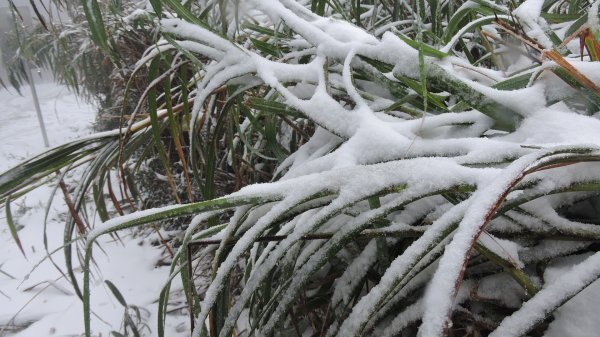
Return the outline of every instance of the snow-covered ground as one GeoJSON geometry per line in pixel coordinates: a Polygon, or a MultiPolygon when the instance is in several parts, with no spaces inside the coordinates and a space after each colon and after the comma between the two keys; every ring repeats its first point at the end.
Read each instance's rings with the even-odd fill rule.
{"type": "MultiPolygon", "coordinates": [[[[9,232],[4,212],[0,216],[0,336],[29,337],[54,336],[80,336],[83,331],[83,318],[82,303],[76,295],[71,285],[48,259],[44,260],[47,254],[43,242],[45,207],[54,186],[43,186],[24,197],[13,202],[12,210],[16,223],[23,227],[18,233],[26,253],[26,258],[21,254],[9,232]]],[[[94,257],[97,267],[93,268],[92,295],[92,328],[94,336],[109,336],[111,331],[123,331],[124,308],[115,298],[104,281],[115,283],[128,305],[139,306],[142,318],[141,331],[146,336],[156,336],[157,297],[168,275],[168,267],[158,267],[157,263],[165,254],[160,247],[153,247],[146,239],[126,233],[119,233],[123,243],[115,241],[108,237],[101,239],[102,250],[98,249],[94,257]]],[[[0,172],[43,150],[44,146],[38,125],[29,88],[22,89],[23,97],[12,92],[0,89],[0,172]]],[[[90,127],[94,119],[94,107],[78,101],[76,96],[63,87],[50,83],[37,86],[51,146],[55,145],[91,132],[90,127]]],[[[57,192],[49,213],[46,231],[49,252],[61,247],[66,209],[61,192],[57,192]]],[[[172,314],[167,316],[166,336],[189,336],[189,322],[184,312],[177,307],[185,307],[185,303],[174,303],[172,314]]],[[[64,273],[64,255],[59,248],[52,258],[64,273]]],[[[66,177],[67,184],[72,187],[77,183],[74,177],[66,177]]],[[[174,283],[172,290],[176,291],[182,287],[174,283]]],[[[81,275],[81,267],[76,271],[81,275]]]]}

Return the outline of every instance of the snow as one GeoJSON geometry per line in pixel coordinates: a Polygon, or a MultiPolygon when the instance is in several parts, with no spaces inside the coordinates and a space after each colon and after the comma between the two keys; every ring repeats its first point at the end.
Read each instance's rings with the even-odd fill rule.
{"type": "Polygon", "coordinates": [[[507,273],[504,272],[484,277],[478,281],[479,282],[476,295],[486,301],[496,301],[503,304],[509,308],[517,309],[527,297],[526,291],[507,273]]]}
{"type": "MultiPolygon", "coordinates": [[[[0,100],[4,109],[0,115],[0,134],[2,138],[0,155],[2,159],[0,163],[0,173],[24,160],[43,151],[44,145],[33,105],[29,86],[20,89],[23,96],[19,96],[12,88],[8,91],[4,89],[0,90],[0,100]]],[[[93,108],[84,104],[80,106],[76,97],[68,92],[66,88],[46,83],[37,86],[41,109],[44,113],[44,120],[48,133],[50,145],[54,146],[87,134],[89,132],[86,128],[90,126],[94,119],[93,108]],[[79,114],[71,113],[80,110],[79,114]]]]}
{"type": "MultiPolygon", "coordinates": [[[[0,273],[0,327],[9,324],[26,327],[21,331],[5,331],[10,337],[70,336],[83,334],[82,302],[75,294],[72,286],[49,261],[44,247],[42,228],[46,205],[53,186],[42,186],[12,204],[13,217],[22,228],[18,233],[28,258],[23,257],[11,237],[3,214],[0,219],[0,270],[5,273],[0,273]]],[[[94,275],[92,288],[93,305],[92,328],[95,334],[109,335],[111,331],[122,331],[121,327],[125,310],[106,286],[104,280],[113,282],[129,305],[139,306],[143,321],[148,326],[140,329],[144,336],[156,336],[157,307],[156,302],[159,293],[169,274],[168,268],[157,264],[166,257],[163,248],[151,246],[149,238],[137,237],[132,233],[121,232],[122,243],[107,237],[99,241],[104,251],[95,255],[94,275]]],[[[0,117],[0,172],[25,159],[45,150],[32,103],[29,87],[25,86],[21,90],[24,96],[18,96],[12,91],[0,90],[0,101],[4,105],[0,117]]],[[[61,144],[77,137],[88,135],[96,114],[94,107],[80,101],[64,87],[50,83],[36,85],[51,146],[61,144]]],[[[64,257],[62,250],[65,207],[60,191],[54,199],[48,218],[47,229],[48,251],[53,252],[52,260],[65,272],[64,257]]],[[[166,336],[187,336],[189,332],[188,316],[173,314],[167,318],[166,336]]],[[[175,293],[182,289],[179,281],[175,280],[171,291],[175,293]]],[[[70,174],[66,179],[68,186],[74,186],[76,182],[70,174]]],[[[75,259],[76,274],[81,277],[81,269],[75,259]]]]}
{"type": "Polygon", "coordinates": [[[488,233],[484,232],[478,239],[478,243],[481,244],[492,252],[505,260],[510,262],[513,266],[517,268],[522,269],[524,266],[523,262],[519,259],[519,252],[522,248],[516,243],[512,241],[498,238],[488,233]]]}
{"type": "Polygon", "coordinates": [[[390,288],[393,285],[405,280],[413,267],[415,267],[415,258],[421,256],[425,256],[429,247],[437,245],[440,233],[449,228],[462,217],[469,203],[467,202],[462,202],[451,209],[434,222],[429,230],[427,231],[417,240],[401,255],[394,260],[386,271],[379,283],[371,291],[368,296],[364,296],[353,309],[351,314],[344,322],[340,328],[338,335],[343,336],[356,336],[360,335],[360,328],[367,318],[366,313],[373,313],[376,311],[380,301],[384,299],[386,295],[385,290],[390,288]]]}
{"type": "Polygon", "coordinates": [[[530,263],[542,261],[559,257],[565,255],[572,254],[589,246],[593,242],[572,242],[557,240],[545,240],[536,246],[525,249],[520,252],[520,258],[525,263],[530,263]]]}
{"type": "Polygon", "coordinates": [[[141,9],[137,9],[133,10],[130,14],[124,17],[123,19],[126,23],[131,24],[135,23],[135,21],[146,18],[150,18],[150,14],[145,10],[141,9]]]}
{"type": "Polygon", "coordinates": [[[544,27],[547,25],[545,21],[540,15],[544,0],[525,0],[518,8],[513,11],[513,15],[515,15],[523,26],[523,28],[527,35],[536,40],[545,49],[552,48],[553,45],[549,38],[545,35],[544,27]]]}
{"type": "MultiPolygon", "coordinates": [[[[374,101],[362,96],[351,76],[351,67],[359,67],[359,62],[352,62],[358,54],[395,65],[393,72],[415,78],[418,74],[416,51],[388,31],[379,40],[346,23],[315,17],[293,1],[259,1],[256,5],[274,21],[282,20],[308,42],[298,39],[293,44],[299,48],[314,46],[314,57],[308,65],[284,65],[251,53],[244,60],[266,84],[277,90],[284,101],[302,112],[320,126],[315,137],[282,165],[283,180],[262,189],[282,191],[283,199],[243,233],[243,237],[220,267],[215,280],[208,290],[198,322],[204,322],[222,283],[244,251],[248,250],[253,240],[293,206],[318,191],[339,193],[334,200],[304,221],[294,220],[282,228],[291,235],[279,244],[270,244],[268,251],[261,256],[240,296],[230,312],[229,327],[242,312],[245,301],[282,257],[295,256],[286,252],[304,234],[316,231],[338,212],[368,194],[364,189],[403,182],[409,186],[395,199],[388,200],[380,211],[365,211],[337,231],[332,239],[325,244],[311,243],[296,262],[296,272],[289,285],[282,286],[278,306],[264,327],[267,331],[284,315],[298,288],[307,282],[307,276],[315,272],[345,235],[361,230],[370,217],[384,214],[384,209],[405,202],[419,191],[436,190],[448,185],[435,180],[447,170],[452,177],[462,174],[454,165],[499,163],[498,169],[473,171],[473,178],[444,183],[474,183],[479,189],[468,201],[455,206],[434,222],[408,250],[394,261],[378,285],[363,297],[338,332],[339,336],[361,335],[360,329],[398,286],[406,285],[405,280],[419,271],[414,262],[423,257],[429,248],[443,249],[439,236],[460,221],[452,242],[448,244],[424,301],[423,337],[441,335],[447,314],[453,309],[456,293],[454,286],[462,280],[462,268],[476,239],[496,253],[522,268],[521,247],[514,242],[485,236],[479,237],[488,214],[505,195],[506,188],[519,179],[527,168],[545,154],[545,150],[529,150],[520,145],[548,147],[560,145],[599,144],[597,120],[576,113],[566,106],[547,107],[548,87],[543,78],[524,89],[508,91],[489,88],[490,83],[502,79],[504,75],[464,68],[450,58],[438,61],[427,57],[426,62],[437,65],[477,91],[525,117],[516,132],[491,139],[479,138],[493,123],[477,111],[426,117],[425,121],[387,119],[379,116],[374,101]],[[325,84],[322,67],[329,57],[343,63],[341,83],[357,107],[351,108],[336,101],[326,89],[340,84],[339,74],[332,75],[325,84]],[[413,153],[417,156],[432,155],[432,159],[412,168],[375,163],[404,159],[413,153]],[[392,167],[409,181],[395,181],[383,172],[392,167]],[[458,130],[451,124],[472,121],[472,126],[458,130]],[[347,178],[360,176],[362,181],[355,185],[347,178]],[[507,167],[500,163],[523,157],[507,167]],[[291,86],[283,85],[288,81],[302,82],[291,86]],[[284,186],[295,186],[293,192],[285,190],[284,186]]],[[[527,31],[544,44],[544,22],[538,18],[542,1],[528,0],[515,13],[527,26],[527,31]]],[[[350,276],[355,269],[365,269],[373,263],[372,243],[340,279],[334,297],[336,302],[344,301],[352,284],[350,276]]],[[[573,223],[560,223],[553,213],[551,218],[537,216],[563,228],[573,223]]],[[[545,177],[539,191],[558,186],[549,178],[545,177]]],[[[408,315],[410,320],[418,319],[420,309],[415,307],[408,315]]],[[[511,305],[518,306],[523,297],[508,298],[511,305]]],[[[198,89],[209,91],[216,86],[205,85],[198,89]]],[[[472,24],[478,24],[493,17],[482,17],[472,24]]],[[[487,289],[488,293],[501,293],[502,289],[487,289]]],[[[406,322],[402,315],[398,317],[399,326],[406,322]]],[[[457,37],[445,47],[449,52],[457,37]]],[[[394,74],[386,74],[392,81],[394,74]]],[[[524,209],[537,206],[533,203],[524,209]]]]}
{"type": "MultiPolygon", "coordinates": [[[[558,309],[554,314],[555,319],[550,325],[545,333],[545,337],[554,337],[567,336],[580,337],[589,336],[591,331],[598,331],[600,328],[600,321],[591,318],[592,314],[598,312],[598,306],[600,302],[600,281],[595,281],[583,290],[558,309]]],[[[545,270],[544,277],[548,283],[560,281],[558,278],[562,275],[569,272],[573,263],[579,263],[589,256],[589,254],[583,254],[561,259],[554,262],[545,270]]]]}
{"type": "Polygon", "coordinates": [[[340,42],[364,44],[377,44],[378,40],[372,35],[368,33],[364,30],[346,21],[337,20],[332,18],[321,18],[314,21],[314,25],[322,30],[327,34],[340,42]]]}
{"type": "MultiPolygon", "coordinates": [[[[581,164],[532,173],[528,171],[543,163],[572,158],[575,153],[599,154],[599,115],[589,116],[578,110],[577,104],[551,101],[570,97],[575,92],[544,70],[559,66],[551,62],[532,68],[529,86],[515,90],[501,90],[491,87],[508,77],[502,72],[471,65],[456,56],[425,57],[426,75],[452,79],[468,88],[463,95],[497,104],[520,120],[509,133],[492,130],[495,120],[479,111],[453,104],[452,112],[424,111],[420,119],[399,111],[385,111],[398,100],[380,83],[353,79],[354,69],[395,82],[402,76],[419,80],[419,53],[392,32],[377,31],[381,39],[347,22],[316,16],[295,0],[253,0],[251,4],[275,24],[284,23],[296,33],[289,45],[294,50],[280,59],[263,56],[248,45],[239,46],[201,27],[173,18],[160,20],[161,32],[176,35],[178,46],[211,59],[197,76],[195,99],[190,127],[192,131],[204,112],[217,103],[214,91],[229,83],[252,86],[264,83],[270,97],[293,107],[318,126],[314,136],[278,168],[279,181],[246,187],[222,200],[221,207],[237,211],[229,223],[217,232],[202,232],[212,238],[240,237],[220,265],[205,294],[193,336],[198,336],[225,282],[250,251],[256,259],[243,288],[231,308],[222,335],[227,334],[244,314],[249,300],[273,269],[282,265],[294,268],[293,278],[277,287],[276,305],[257,333],[270,334],[310,277],[326,266],[328,257],[339,254],[347,239],[371,227],[374,219],[393,218],[390,226],[375,231],[410,230],[423,233],[400,256],[395,257],[379,282],[361,297],[347,319],[327,335],[360,336],[390,314],[393,305],[430,281],[424,296],[403,312],[385,322],[391,324],[381,332],[386,336],[421,318],[420,336],[442,336],[451,312],[466,298],[471,282],[463,273],[476,241],[523,271],[527,264],[554,259],[588,248],[591,242],[563,243],[547,240],[534,244],[527,241],[502,239],[485,231],[556,234],[582,233],[600,238],[598,226],[565,219],[555,209],[574,200],[571,195],[544,196],[583,183],[597,183],[600,177],[594,164],[581,164]],[[465,187],[477,190],[462,200],[421,201],[441,192],[465,187]],[[256,238],[273,229],[288,237],[259,251],[252,248],[256,238]],[[300,249],[299,243],[306,235],[323,231],[334,232],[332,239],[309,242],[300,249]],[[361,56],[389,64],[392,71],[383,74],[365,63],[361,56]],[[492,219],[504,199],[521,207],[492,219]],[[386,192],[378,209],[368,209],[365,199],[386,192]],[[410,226],[422,217],[433,223],[415,228],[410,226]],[[297,62],[301,56],[310,56],[307,62],[297,62]]],[[[139,241],[126,231],[124,248],[104,235],[134,221],[173,214],[176,209],[187,209],[192,213],[216,209],[202,204],[168,206],[127,215],[99,224],[88,234],[88,248],[97,239],[107,253],[96,251],[92,295],[93,312],[109,323],[93,319],[93,332],[118,330],[123,312],[101,280],[111,280],[122,290],[127,301],[146,309],[149,323],[155,320],[154,300],[170,274],[164,268],[155,268],[155,262],[164,257],[160,248],[131,244],[139,241]],[[131,259],[117,258],[129,254],[131,259]]],[[[2,293],[14,295],[17,306],[29,297],[27,286],[49,286],[33,300],[45,303],[19,313],[18,319],[37,321],[17,336],[51,333],[79,334],[82,326],[73,324],[61,331],[65,317],[80,314],[81,306],[65,281],[46,262],[19,287],[16,280],[0,278],[2,293]],[[53,277],[39,277],[41,271],[53,277]]],[[[505,321],[494,334],[500,336],[519,335],[544,314],[544,306],[555,305],[598,277],[600,261],[596,254],[571,269],[573,263],[547,268],[542,290],[505,321]]],[[[34,118],[20,123],[18,111],[28,102],[1,96],[12,110],[0,126],[7,167],[41,149],[26,139],[35,137],[34,118]]],[[[337,281],[332,303],[346,304],[352,291],[376,260],[376,240],[371,240],[337,281]]],[[[477,294],[516,308],[528,297],[506,273],[498,273],[481,279],[477,294]]],[[[19,223],[26,225],[20,233],[27,248],[34,239],[48,189],[44,187],[15,204],[19,223]]],[[[526,0],[514,12],[528,34],[545,47],[552,46],[544,32],[550,28],[540,16],[543,0],[526,0]]],[[[577,297],[560,309],[548,332],[550,336],[564,335],[575,317],[586,317],[578,308],[591,308],[599,293],[595,282],[586,298],[577,297]]],[[[6,244],[7,261],[0,268],[20,279],[44,254],[43,249],[27,250],[29,260],[25,264],[13,245],[6,244]]],[[[77,129],[64,133],[63,122],[49,123],[53,145],[85,132],[86,118],[72,120],[77,129]]],[[[493,16],[483,16],[463,27],[441,50],[451,53],[455,44],[476,25],[492,21],[493,16]]],[[[600,83],[598,64],[564,59],[595,83],[600,83]]],[[[220,211],[196,215],[184,236],[184,243],[191,239],[202,222],[220,211]]],[[[60,111],[76,116],[77,108],[69,104],[74,96],[62,93],[60,111]]],[[[58,199],[50,215],[49,233],[61,227],[58,199]]],[[[138,64],[139,68],[160,52],[172,48],[161,41],[138,64]]],[[[507,69],[519,71],[532,63],[521,55],[507,69]]],[[[477,2],[506,14],[509,9],[491,2],[477,2]]],[[[167,322],[181,333],[181,316],[167,322]]],[[[51,249],[60,244],[60,235],[52,234],[51,249]]],[[[577,324],[582,330],[597,329],[594,324],[577,324]]],[[[4,305],[0,317],[7,321],[9,313],[4,305]]],[[[362,16],[372,15],[378,6],[371,6],[362,16]]],[[[6,229],[1,238],[12,243],[6,229]]],[[[241,125],[244,131],[251,121],[247,120],[241,125]]],[[[462,9],[476,4],[467,1],[462,9]]]]}
{"type": "Polygon", "coordinates": [[[506,140],[531,145],[538,145],[553,146],[577,143],[589,143],[600,144],[600,135],[592,131],[600,128],[600,120],[562,110],[550,108],[540,110],[529,118],[525,120],[517,131],[504,137],[506,140]]]}
{"type": "MultiPolygon", "coordinates": [[[[600,277],[600,253],[596,253],[582,262],[570,268],[564,268],[558,277],[552,278],[540,292],[530,300],[524,303],[522,307],[510,316],[504,319],[500,325],[490,336],[493,337],[502,337],[519,336],[523,335],[536,323],[542,320],[549,313],[548,310],[560,306],[564,301],[569,299],[588,285],[596,280],[600,277]]],[[[581,317],[586,317],[585,312],[591,308],[575,306],[575,310],[567,311],[563,311],[563,316],[562,320],[564,323],[565,318],[576,316],[579,312],[583,311],[584,315],[581,317]]],[[[561,330],[560,321],[551,329],[549,333],[554,336],[561,330]]],[[[583,331],[577,328],[576,332],[570,329],[568,335],[577,336],[583,331]]],[[[588,323],[580,327],[586,331],[592,331],[584,328],[595,327],[597,325],[588,323]]],[[[589,294],[594,294],[592,299],[597,296],[591,288],[589,294]]],[[[571,308],[577,304],[572,302],[571,308]]]]}
{"type": "MultiPolygon", "coordinates": [[[[467,32],[471,30],[473,26],[480,25],[484,22],[489,22],[494,19],[496,19],[496,16],[485,16],[469,22],[470,23],[459,30],[445,46],[440,49],[441,52],[447,53],[451,50],[462,36],[467,32]]],[[[473,5],[471,1],[467,1],[460,7],[462,8],[473,5]]],[[[506,20],[511,18],[506,15],[497,15],[497,18],[506,20]]]]}
{"type": "Polygon", "coordinates": [[[376,240],[372,239],[366,247],[365,247],[357,258],[353,259],[351,264],[346,269],[341,277],[336,280],[336,286],[331,301],[334,308],[340,303],[348,304],[351,295],[358,283],[362,282],[363,277],[369,269],[376,261],[376,255],[377,251],[376,240]]]}
{"type": "Polygon", "coordinates": [[[420,329],[422,336],[440,336],[448,323],[448,314],[452,308],[452,302],[456,293],[455,286],[461,282],[463,270],[474,242],[479,236],[488,216],[498,202],[515,181],[519,180],[522,176],[524,171],[538,159],[539,153],[525,156],[514,162],[500,175],[483,188],[475,192],[470,198],[471,202],[460,223],[452,242],[447,247],[440,261],[440,265],[429,286],[426,294],[424,304],[426,309],[423,318],[423,324],[420,329]]]}
{"type": "Polygon", "coordinates": [[[410,324],[422,318],[423,310],[423,305],[422,300],[418,300],[417,302],[409,306],[402,312],[394,318],[394,319],[382,333],[380,336],[385,337],[391,337],[395,336],[406,327],[410,324]]]}
{"type": "MultiPolygon", "coordinates": [[[[547,107],[547,85],[542,79],[523,89],[509,91],[490,88],[493,83],[504,79],[503,74],[465,65],[460,59],[449,57],[442,60],[426,58],[427,67],[454,77],[494,101],[525,117],[514,133],[492,139],[478,138],[491,127],[492,121],[477,111],[429,116],[421,121],[379,117],[380,101],[365,98],[353,82],[351,68],[362,65],[353,61],[358,54],[394,65],[393,73],[384,75],[393,80],[396,73],[413,78],[418,77],[417,52],[392,33],[386,31],[380,41],[360,29],[333,19],[324,19],[305,12],[303,7],[292,1],[256,1],[256,6],[274,21],[282,20],[307,42],[297,39],[293,44],[299,48],[316,47],[312,61],[305,65],[278,63],[249,51],[243,62],[268,85],[276,90],[287,104],[299,110],[320,126],[315,137],[279,167],[284,176],[281,181],[260,188],[270,192],[279,191],[284,197],[245,232],[219,269],[207,292],[198,321],[203,323],[225,278],[252,241],[295,204],[320,191],[338,193],[336,198],[305,221],[294,220],[294,227],[285,227],[291,234],[279,244],[270,244],[268,250],[259,259],[229,315],[225,330],[230,329],[254,290],[282,258],[290,247],[305,234],[315,231],[342,209],[368,195],[365,189],[402,183],[408,186],[395,201],[389,201],[378,211],[365,211],[336,232],[333,238],[324,244],[310,243],[297,261],[295,276],[281,290],[278,306],[263,328],[268,332],[285,313],[296,292],[324,262],[325,258],[346,235],[363,229],[369,218],[383,213],[387,207],[397,206],[419,191],[437,190],[453,184],[475,184],[480,189],[465,202],[455,206],[434,222],[416,242],[392,263],[379,284],[360,300],[338,331],[339,336],[361,335],[361,328],[395,288],[406,284],[409,277],[420,270],[415,265],[431,248],[442,249],[440,233],[450,230],[460,221],[452,242],[448,244],[424,300],[422,336],[436,336],[442,333],[447,315],[453,308],[456,292],[454,287],[461,281],[463,264],[483,229],[486,218],[511,185],[520,179],[527,168],[547,153],[543,150],[534,151],[520,146],[545,147],[578,144],[600,144],[597,134],[597,121],[574,113],[566,106],[547,107]],[[455,179],[463,173],[453,168],[456,164],[501,163],[522,157],[507,167],[474,171],[471,179],[455,179]],[[338,103],[327,90],[341,85],[356,104],[354,108],[338,103]],[[343,64],[341,82],[338,74],[331,74],[326,84],[322,66],[329,58],[343,64]],[[392,164],[411,155],[434,157],[413,167],[392,164]],[[383,172],[392,167],[408,179],[395,181],[383,172]],[[452,124],[470,123],[470,127],[457,130],[452,124]],[[355,186],[349,177],[363,177],[355,186]],[[439,182],[441,172],[450,173],[439,182]],[[283,186],[295,186],[292,193],[283,186]],[[298,84],[285,86],[289,80],[298,84]]],[[[479,242],[520,269],[525,266],[519,257],[520,246],[513,242],[485,236],[479,242]]],[[[516,13],[542,44],[543,23],[538,17],[542,2],[529,0],[516,13]]],[[[334,297],[336,302],[343,301],[352,285],[346,273],[340,280],[334,297]]],[[[373,264],[372,248],[347,269],[347,273],[373,264]]],[[[198,87],[202,96],[217,86],[206,81],[198,87]]],[[[457,38],[470,29],[466,26],[445,48],[450,51],[457,38]]],[[[492,17],[483,17],[471,24],[491,21],[492,17]]],[[[548,179],[539,186],[557,187],[548,179]]],[[[248,193],[257,187],[249,187],[239,193],[248,193]]],[[[509,302],[514,305],[522,298],[518,297],[509,302]]]]}
{"type": "Polygon", "coordinates": [[[592,2],[591,6],[588,12],[588,21],[587,23],[593,31],[597,31],[600,27],[600,19],[598,15],[598,11],[600,4],[598,1],[593,1],[595,2],[592,2]]]}

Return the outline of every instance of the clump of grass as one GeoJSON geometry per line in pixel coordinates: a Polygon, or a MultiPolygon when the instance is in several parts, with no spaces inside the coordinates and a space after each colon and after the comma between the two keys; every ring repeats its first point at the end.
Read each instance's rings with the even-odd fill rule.
{"type": "MultiPolygon", "coordinates": [[[[181,276],[195,327],[193,336],[265,335],[388,336],[417,333],[424,336],[471,333],[510,336],[542,333],[553,323],[551,314],[600,276],[595,243],[599,238],[596,209],[583,206],[597,201],[600,179],[597,171],[600,149],[587,125],[595,125],[599,93],[589,71],[597,68],[595,25],[599,8],[583,2],[546,2],[539,8],[530,0],[516,10],[512,3],[395,2],[379,1],[312,1],[305,6],[290,0],[251,1],[252,8],[220,0],[199,11],[189,4],[166,0],[152,2],[154,13],[149,13],[162,33],[136,66],[148,70],[149,84],[123,129],[64,144],[0,175],[0,199],[6,202],[59,169],[81,161],[90,161],[75,201],[79,208],[90,189],[104,223],[78,234],[85,238],[83,298],[86,333],[90,335],[89,265],[97,237],[167,219],[192,216],[171,266],[172,277],[181,276]],[[101,191],[113,173],[120,175],[124,198],[111,198],[114,204],[126,203],[143,160],[155,150],[177,204],[108,219],[101,191]],[[212,255],[211,283],[205,293],[197,293],[192,266],[212,255]],[[553,262],[568,255],[582,262],[552,281],[544,279],[553,262]],[[231,193],[221,194],[220,181],[234,186],[231,193]],[[579,49],[567,43],[577,35],[584,41],[579,49]],[[174,165],[183,165],[183,172],[174,175],[174,165]],[[148,117],[135,123],[144,109],[148,117]],[[167,134],[173,144],[162,142],[167,134]]],[[[94,1],[86,13],[95,42],[105,51],[111,46],[94,1]]],[[[170,284],[160,293],[158,333],[163,336],[170,284]]]]}

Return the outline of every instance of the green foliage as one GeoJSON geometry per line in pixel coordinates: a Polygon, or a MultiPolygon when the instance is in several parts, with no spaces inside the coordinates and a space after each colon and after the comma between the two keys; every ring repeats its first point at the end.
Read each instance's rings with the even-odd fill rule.
{"type": "MultiPolygon", "coordinates": [[[[117,300],[124,308],[123,321],[123,328],[124,334],[116,331],[111,331],[111,335],[117,337],[128,336],[132,335],[133,336],[138,337],[142,336],[140,328],[144,327],[148,328],[144,322],[144,318],[142,314],[142,310],[138,307],[134,305],[128,305],[123,296],[116,286],[109,280],[105,280],[106,285],[117,300]]],[[[144,312],[145,315],[149,315],[149,312],[144,312]]]]}
{"type": "Polygon", "coordinates": [[[23,256],[26,256],[17,232],[17,227],[13,219],[13,218],[10,205],[10,195],[6,198],[5,207],[6,217],[6,221],[9,227],[9,230],[13,239],[17,245],[23,256]]]}
{"type": "MultiPolygon", "coordinates": [[[[574,120],[599,113],[597,85],[573,65],[574,51],[560,46],[569,36],[556,34],[560,27],[573,32],[583,24],[578,18],[587,16],[587,2],[545,2],[540,14],[549,24],[542,36],[529,37],[524,25],[513,19],[513,2],[365,1],[312,1],[305,7],[292,0],[252,2],[265,16],[243,16],[244,5],[234,1],[184,2],[154,0],[141,34],[154,40],[141,42],[148,49],[134,67],[130,58],[118,58],[122,44],[112,38],[102,6],[94,0],[85,6],[90,34],[113,68],[122,61],[129,74],[147,74],[136,105],[122,114],[119,129],[63,144],[0,175],[0,201],[7,203],[62,171],[86,163],[74,200],[75,212],[81,212],[90,192],[103,224],[76,234],[73,213],[65,229],[66,258],[70,267],[72,239],[77,236],[85,237],[83,296],[86,334],[90,335],[91,304],[90,269],[94,246],[99,236],[183,216],[189,223],[172,263],[170,280],[159,296],[158,334],[163,336],[171,279],[181,277],[196,326],[193,335],[228,336],[236,334],[278,336],[303,335],[348,336],[412,334],[420,325],[424,335],[460,334],[466,330],[487,334],[522,316],[527,305],[545,296],[544,270],[557,258],[595,252],[594,244],[600,237],[594,212],[579,205],[597,201],[600,183],[596,162],[600,160],[599,146],[566,142],[560,146],[514,141],[533,113],[514,101],[526,97],[550,76],[566,88],[560,97],[543,94],[543,109],[559,102],[574,120]],[[149,166],[152,173],[164,173],[175,205],[146,210],[136,215],[117,217],[107,211],[108,199],[121,214],[145,207],[135,192],[148,187],[134,177],[149,166]],[[512,286],[508,291],[519,296],[518,306],[479,294],[479,284],[506,277],[512,286]],[[204,297],[197,293],[192,266],[207,256],[213,256],[212,281],[204,297]],[[430,304],[428,285],[441,289],[442,314],[430,304]],[[545,256],[533,254],[558,240],[567,248],[545,256]],[[121,200],[112,192],[111,177],[120,177],[121,200]],[[509,245],[517,243],[530,258],[511,255],[509,245]],[[246,326],[237,325],[244,311],[250,320],[246,326]],[[155,167],[148,164],[150,158],[159,158],[155,167]],[[159,20],[175,16],[181,20],[159,20]],[[154,26],[162,30],[154,37],[154,26]]],[[[552,312],[600,276],[596,273],[571,292],[559,293],[557,304],[539,308],[540,314],[524,325],[522,333],[545,331],[552,312]]],[[[128,305],[113,284],[106,284],[124,308],[128,305]]],[[[587,35],[588,48],[594,49],[595,37],[587,35]]],[[[131,78],[127,90],[140,84],[131,78]]]]}

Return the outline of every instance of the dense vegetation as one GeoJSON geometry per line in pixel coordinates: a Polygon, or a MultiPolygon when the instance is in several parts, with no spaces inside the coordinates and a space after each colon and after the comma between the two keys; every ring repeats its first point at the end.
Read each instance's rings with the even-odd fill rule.
{"type": "MultiPolygon", "coordinates": [[[[487,335],[498,336],[543,335],[559,307],[600,277],[600,218],[596,209],[600,188],[600,160],[598,62],[598,2],[529,0],[525,2],[476,0],[458,1],[311,0],[202,1],[150,0],[151,7],[115,11],[113,2],[82,1],[86,19],[79,22],[95,44],[86,47],[114,72],[109,83],[128,78],[115,100],[122,107],[119,128],[58,146],[0,175],[0,200],[6,205],[39,184],[53,182],[63,172],[78,169],[81,177],[65,228],[65,256],[74,287],[84,302],[87,337],[90,317],[89,267],[97,237],[177,217],[183,238],[173,256],[172,276],[182,278],[195,323],[194,335],[328,336],[487,335]],[[139,211],[152,193],[140,176],[145,169],[164,177],[173,205],[139,211]],[[209,255],[212,262],[212,280],[206,291],[198,292],[193,267],[209,255]],[[81,252],[85,279],[78,285],[72,262],[74,248],[81,252]],[[133,63],[135,52],[123,48],[133,33],[146,51],[133,63]],[[547,271],[568,256],[569,267],[550,280],[547,271]],[[134,105],[126,100],[132,86],[138,99],[134,105]],[[104,222],[90,229],[94,215],[104,222]]],[[[170,285],[160,294],[158,332],[162,335],[170,285]]]]}

